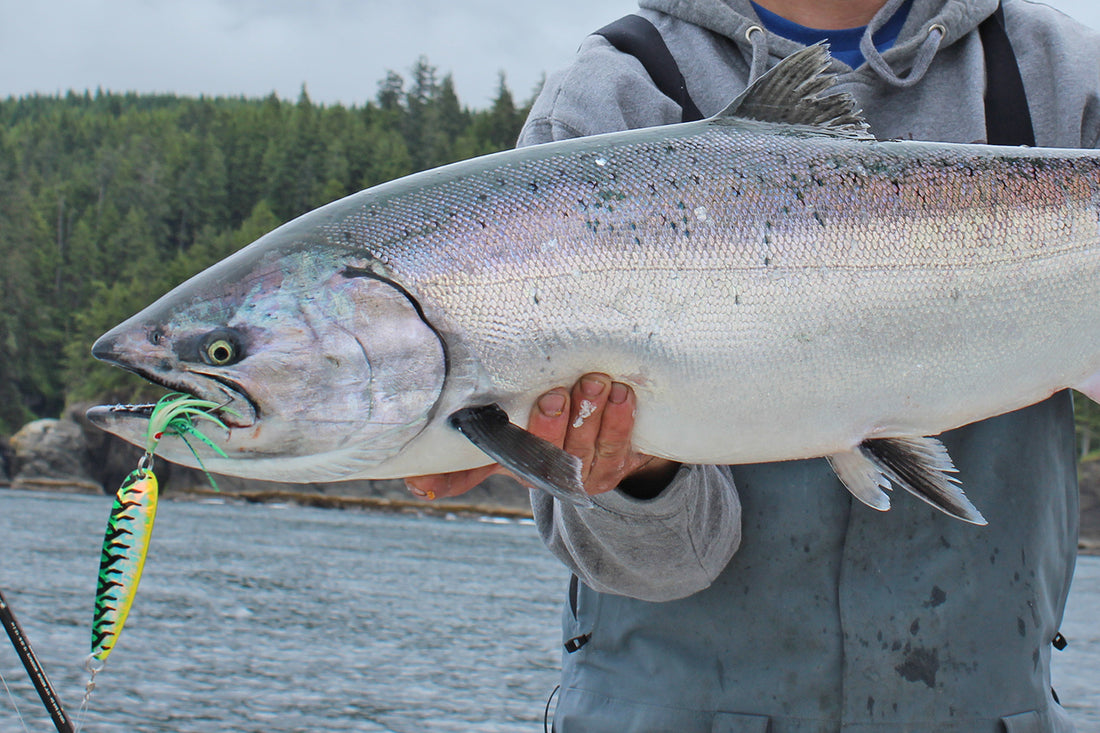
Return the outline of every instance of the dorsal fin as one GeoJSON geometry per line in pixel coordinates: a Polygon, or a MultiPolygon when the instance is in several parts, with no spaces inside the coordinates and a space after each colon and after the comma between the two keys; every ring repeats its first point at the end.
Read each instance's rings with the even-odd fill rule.
{"type": "Polygon", "coordinates": [[[830,62],[827,44],[819,43],[796,52],[785,58],[751,84],[721,112],[712,119],[716,120],[733,117],[780,124],[812,126],[824,133],[861,139],[874,140],[853,96],[845,92],[824,93],[836,85],[836,75],[826,72],[830,62]]]}

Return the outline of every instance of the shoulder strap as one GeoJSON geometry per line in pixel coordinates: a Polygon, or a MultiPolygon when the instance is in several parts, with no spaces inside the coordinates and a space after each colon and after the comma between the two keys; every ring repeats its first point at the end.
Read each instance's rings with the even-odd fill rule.
{"type": "Polygon", "coordinates": [[[1005,27],[1003,8],[999,3],[997,10],[978,27],[984,51],[986,68],[985,114],[988,143],[996,145],[1023,145],[1036,146],[1034,132],[1021,75],[1005,27]]]}
{"type": "Polygon", "coordinates": [[[628,15],[594,32],[605,38],[619,51],[633,56],[639,60],[659,90],[678,104],[682,110],[682,121],[687,122],[704,118],[688,94],[685,81],[672,55],[659,32],[648,20],[636,15],[628,15]]]}

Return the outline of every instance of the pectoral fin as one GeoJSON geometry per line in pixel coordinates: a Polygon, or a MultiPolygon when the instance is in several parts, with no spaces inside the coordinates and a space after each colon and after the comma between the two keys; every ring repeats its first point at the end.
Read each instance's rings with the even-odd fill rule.
{"type": "Polygon", "coordinates": [[[890,499],[884,490],[891,485],[902,488],[949,515],[967,522],[979,525],[987,524],[986,520],[960,489],[958,480],[952,475],[956,470],[943,444],[933,437],[869,439],[851,451],[829,457],[830,462],[842,482],[856,498],[873,508],[884,511],[890,507],[890,499]]]}
{"type": "Polygon", "coordinates": [[[591,497],[585,492],[581,475],[581,460],[511,423],[506,412],[496,404],[480,406],[463,408],[450,415],[448,422],[480,449],[514,474],[533,486],[544,490],[561,500],[580,507],[592,507],[591,497]]]}

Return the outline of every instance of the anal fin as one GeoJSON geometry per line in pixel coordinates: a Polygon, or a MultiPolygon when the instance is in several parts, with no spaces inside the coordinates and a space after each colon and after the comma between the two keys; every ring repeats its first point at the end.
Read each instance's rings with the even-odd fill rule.
{"type": "Polygon", "coordinates": [[[986,520],[965,495],[953,474],[956,470],[944,446],[939,440],[929,437],[869,439],[851,451],[830,457],[830,461],[839,478],[854,496],[875,509],[884,510],[889,508],[889,496],[882,490],[890,485],[902,488],[950,516],[978,525],[987,525],[986,520]]]}
{"type": "Polygon", "coordinates": [[[506,412],[496,404],[462,408],[449,416],[448,422],[481,450],[531,486],[544,490],[561,500],[580,507],[591,507],[594,503],[583,487],[580,459],[511,423],[506,412]]]}
{"type": "Polygon", "coordinates": [[[833,455],[828,457],[829,462],[837,476],[844,485],[855,497],[868,506],[879,511],[888,511],[891,505],[889,495],[884,491],[890,488],[890,481],[883,473],[880,467],[863,452],[860,446],[850,451],[833,455]]]}
{"type": "Polygon", "coordinates": [[[1095,402],[1100,404],[1100,371],[1088,378],[1080,384],[1074,386],[1074,388],[1095,402]]]}

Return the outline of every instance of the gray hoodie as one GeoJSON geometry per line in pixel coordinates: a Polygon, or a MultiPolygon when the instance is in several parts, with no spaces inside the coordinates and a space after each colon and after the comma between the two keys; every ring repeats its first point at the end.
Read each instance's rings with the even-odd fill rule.
{"type": "MultiPolygon", "coordinates": [[[[1050,693],[1050,644],[1060,622],[1075,558],[1077,498],[1070,396],[1064,392],[1045,403],[944,434],[969,495],[990,521],[985,529],[965,525],[902,495],[886,515],[854,503],[823,460],[736,467],[689,466],[653,501],[637,501],[617,491],[598,497],[595,510],[577,511],[538,493],[531,496],[539,529],[548,546],[583,581],[564,613],[564,635],[580,648],[566,656],[555,724],[558,731],[992,731],[1073,730],[1050,693]]],[[[864,41],[866,63],[856,70],[834,61],[842,87],[857,97],[876,136],[956,142],[984,141],[984,55],[976,27],[996,9],[996,0],[915,0],[896,46],[880,55],[864,41]]],[[[1049,7],[1018,0],[1005,0],[1006,23],[1026,89],[1038,145],[1095,148],[1100,137],[1100,38],[1049,7]]],[[[689,93],[704,115],[718,112],[754,78],[798,46],[762,30],[747,0],[642,0],[642,14],[659,29],[684,75],[689,93]]],[[[583,41],[572,66],[552,76],[535,104],[519,144],[678,122],[681,109],[656,89],[638,61],[617,51],[600,36],[583,41]]],[[[888,19],[901,0],[890,0],[868,28],[869,35],[888,19]]]]}

